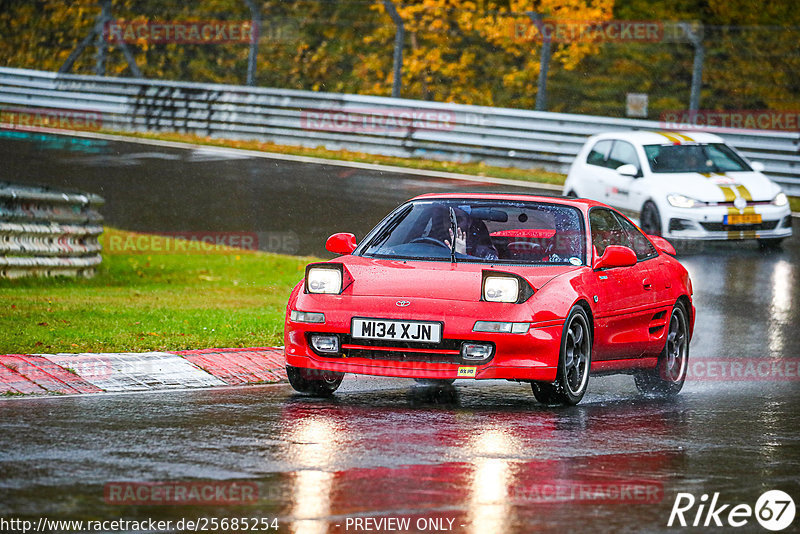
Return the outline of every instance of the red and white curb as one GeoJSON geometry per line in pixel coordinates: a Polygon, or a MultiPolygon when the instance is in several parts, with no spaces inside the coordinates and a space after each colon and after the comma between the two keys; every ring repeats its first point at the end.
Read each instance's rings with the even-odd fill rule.
{"type": "Polygon", "coordinates": [[[216,386],[274,383],[286,380],[283,349],[274,347],[190,350],[182,351],[135,353],[108,353],[0,355],[0,395],[37,394],[73,394],[215,387],[216,386]]]}

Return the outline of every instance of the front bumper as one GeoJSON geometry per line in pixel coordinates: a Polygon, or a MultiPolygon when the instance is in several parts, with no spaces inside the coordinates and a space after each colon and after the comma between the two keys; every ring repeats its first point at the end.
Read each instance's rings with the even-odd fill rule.
{"type": "Polygon", "coordinates": [[[476,320],[494,320],[530,322],[530,317],[523,317],[528,308],[520,305],[478,302],[472,303],[426,299],[414,299],[415,310],[400,311],[395,305],[396,297],[354,297],[302,294],[299,302],[290,299],[289,308],[310,311],[324,310],[326,320],[322,325],[290,321],[288,310],[285,326],[285,353],[287,366],[380,376],[435,379],[454,379],[459,378],[555,381],[564,318],[555,318],[535,323],[523,334],[472,332],[476,320]],[[437,344],[422,344],[356,340],[349,337],[352,317],[423,321],[439,321],[443,323],[442,342],[437,344]],[[478,362],[462,360],[460,349],[463,342],[492,344],[494,348],[492,356],[485,361],[478,362]],[[317,353],[308,343],[311,334],[333,334],[339,338],[339,352],[331,355],[317,353]]]}
{"type": "Polygon", "coordinates": [[[761,215],[762,223],[725,225],[725,216],[744,214],[740,210],[724,206],[711,206],[699,208],[671,208],[665,211],[662,223],[662,233],[664,237],[676,239],[707,240],[781,239],[792,236],[792,221],[791,212],[788,206],[777,207],[770,204],[758,204],[747,209],[744,213],[761,215]]]}

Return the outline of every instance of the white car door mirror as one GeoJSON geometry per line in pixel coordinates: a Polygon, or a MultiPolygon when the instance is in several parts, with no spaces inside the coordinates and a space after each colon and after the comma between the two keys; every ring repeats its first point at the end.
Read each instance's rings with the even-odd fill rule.
{"type": "Polygon", "coordinates": [[[639,172],[635,165],[631,164],[623,164],[615,170],[621,175],[625,176],[634,177],[638,176],[639,172]]]}
{"type": "Polygon", "coordinates": [[[759,172],[763,172],[765,169],[765,165],[761,162],[756,162],[751,162],[750,166],[754,171],[759,172]]]}

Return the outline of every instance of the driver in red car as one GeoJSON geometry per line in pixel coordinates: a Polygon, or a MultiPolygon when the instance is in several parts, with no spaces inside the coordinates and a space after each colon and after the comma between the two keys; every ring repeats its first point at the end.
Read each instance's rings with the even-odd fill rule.
{"type": "Polygon", "coordinates": [[[488,230],[485,223],[481,220],[471,218],[467,213],[459,209],[455,209],[458,223],[456,234],[454,237],[452,228],[448,226],[449,239],[443,240],[448,247],[452,246],[453,239],[455,238],[455,253],[473,256],[484,259],[493,260],[499,259],[497,251],[493,244],[488,230]],[[465,232],[462,227],[467,229],[465,232]]]}

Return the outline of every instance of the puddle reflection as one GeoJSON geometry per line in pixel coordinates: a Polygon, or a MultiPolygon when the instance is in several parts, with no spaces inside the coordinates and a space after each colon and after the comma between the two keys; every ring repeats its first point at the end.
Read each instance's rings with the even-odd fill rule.
{"type": "Polygon", "coordinates": [[[637,437],[652,441],[654,436],[686,432],[680,405],[645,400],[580,407],[569,410],[466,408],[458,401],[457,388],[409,388],[412,392],[403,399],[414,407],[359,400],[319,402],[296,397],[287,401],[282,414],[284,453],[300,469],[286,475],[289,505],[286,514],[293,532],[342,532],[348,517],[405,517],[411,521],[452,520],[455,531],[475,533],[502,532],[514,529],[531,508],[546,510],[549,521],[566,520],[579,507],[624,506],[627,514],[638,505],[649,507],[664,500],[664,483],[674,472],[681,472],[686,459],[682,448],[655,450],[644,447],[636,451],[637,437]],[[427,450],[433,446],[439,451],[439,463],[416,463],[415,448],[427,450]]]}

